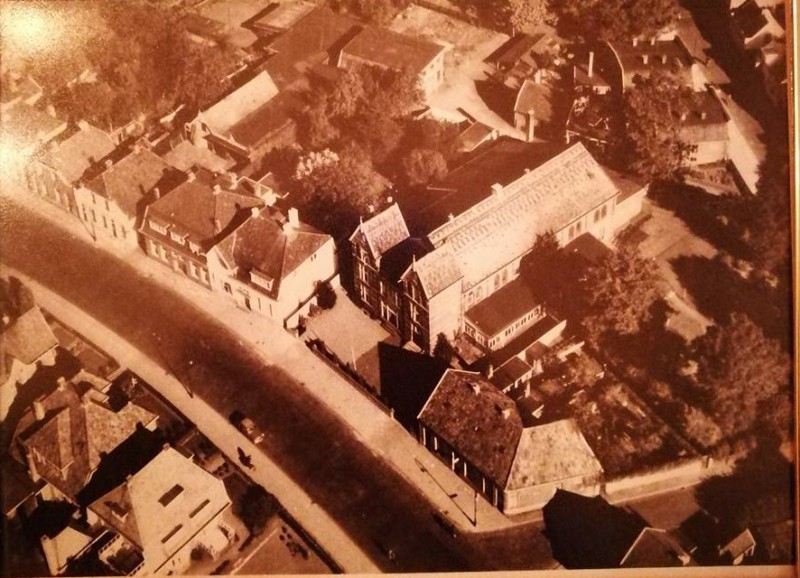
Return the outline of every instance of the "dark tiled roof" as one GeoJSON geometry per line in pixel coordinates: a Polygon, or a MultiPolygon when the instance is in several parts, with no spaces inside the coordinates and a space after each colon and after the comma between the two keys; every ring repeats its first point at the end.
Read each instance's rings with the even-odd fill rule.
{"type": "Polygon", "coordinates": [[[459,370],[449,369],[444,375],[419,415],[419,421],[452,447],[472,465],[501,487],[505,487],[522,431],[522,424],[514,402],[478,374],[459,370]]]}
{"type": "Polygon", "coordinates": [[[301,223],[295,228],[289,226],[284,230],[285,217],[271,209],[262,209],[258,216],[249,219],[231,235],[220,244],[220,250],[229,252],[240,274],[245,280],[249,281],[249,273],[254,270],[274,280],[271,296],[275,297],[279,294],[281,281],[300,266],[327,242],[332,238],[307,224],[301,223]]]}
{"type": "Polygon", "coordinates": [[[613,250],[589,233],[584,233],[566,245],[562,250],[567,253],[576,253],[587,262],[587,265],[595,265],[602,261],[613,254],[613,250]]]}
{"type": "Polygon", "coordinates": [[[5,454],[0,462],[0,470],[2,470],[2,488],[0,492],[2,496],[3,512],[7,516],[27,499],[43,488],[46,482],[41,479],[37,482],[33,482],[24,466],[8,454],[5,454]]]}
{"type": "Polygon", "coordinates": [[[262,206],[264,201],[256,197],[236,191],[232,191],[220,184],[220,179],[206,169],[197,169],[193,180],[187,180],[153,203],[147,209],[147,215],[164,225],[171,225],[178,234],[187,235],[189,239],[205,247],[210,243],[217,242],[233,229],[244,222],[250,215],[250,208],[262,206]],[[215,185],[220,186],[219,190],[215,191],[215,185]]]}
{"type": "Polygon", "coordinates": [[[767,25],[767,18],[763,15],[763,10],[755,0],[747,0],[731,12],[732,17],[736,25],[741,31],[745,38],[751,37],[767,25]]]}
{"type": "Polygon", "coordinates": [[[566,148],[564,145],[526,143],[507,137],[502,137],[496,140],[486,143],[475,150],[463,164],[449,172],[446,177],[415,197],[416,202],[404,204],[403,211],[408,217],[413,229],[427,233],[446,223],[450,215],[457,216],[491,195],[491,186],[496,183],[507,185],[522,177],[526,170],[531,170],[556,156],[566,148]]]}
{"type": "Polygon", "coordinates": [[[685,119],[681,120],[681,128],[680,137],[688,143],[693,144],[712,141],[728,141],[728,130],[727,126],[728,116],[719,100],[710,88],[706,91],[694,93],[692,105],[685,119]]]}
{"type": "Polygon", "coordinates": [[[39,474],[70,498],[74,498],[87,482],[90,475],[99,465],[101,456],[115,448],[135,431],[137,423],[149,424],[157,417],[131,402],[118,412],[113,412],[108,405],[106,396],[92,389],[80,394],[77,385],[68,382],[40,401],[45,412],[44,420],[37,420],[32,410],[28,411],[19,422],[15,436],[16,441],[31,454],[39,474]]]}
{"type": "Polygon", "coordinates": [[[543,508],[546,535],[550,542],[554,558],[568,569],[613,568],[618,567],[625,554],[647,524],[643,519],[629,510],[611,505],[599,496],[591,498],[559,489],[554,496],[543,508]]]}
{"type": "Polygon", "coordinates": [[[167,188],[169,186],[163,186],[165,182],[174,183],[179,175],[165,161],[149,150],[143,147],[133,149],[125,156],[86,183],[86,187],[96,193],[117,203],[121,210],[131,217],[138,217],[141,213],[141,206],[143,201],[151,192],[154,187],[167,188]]]}
{"type": "Polygon", "coordinates": [[[548,123],[552,118],[552,106],[551,102],[552,94],[552,86],[547,82],[537,83],[527,79],[523,83],[517,95],[514,108],[514,113],[527,113],[533,110],[535,122],[548,123]]]}
{"type": "Polygon", "coordinates": [[[639,40],[634,47],[632,41],[624,42],[608,42],[618,56],[621,63],[626,86],[630,84],[635,76],[639,75],[645,77],[649,76],[653,70],[663,70],[679,75],[683,80],[684,84],[691,85],[691,66],[693,62],[691,55],[679,37],[669,40],[656,40],[652,42],[648,40],[639,40]]]}
{"type": "Polygon", "coordinates": [[[495,369],[490,380],[495,386],[502,390],[514,384],[520,378],[532,371],[532,367],[527,363],[517,357],[513,357],[500,367],[495,369]]]}
{"type": "Polygon", "coordinates": [[[525,280],[519,278],[512,281],[467,311],[466,316],[482,331],[489,336],[495,335],[542,303],[541,299],[536,295],[525,280]]]}
{"type": "Polygon", "coordinates": [[[255,76],[233,90],[214,104],[199,113],[200,120],[209,126],[215,133],[226,134],[247,117],[265,105],[278,94],[278,89],[268,71],[262,71],[255,76]]]}
{"type": "Polygon", "coordinates": [[[389,68],[397,70],[407,69],[416,74],[420,73],[438,54],[444,50],[443,46],[429,41],[415,38],[386,29],[373,26],[367,26],[343,47],[342,54],[347,54],[389,68]]]}
{"type": "Polygon", "coordinates": [[[690,558],[677,541],[666,530],[651,528],[644,528],[619,565],[630,568],[681,567],[688,564],[690,558]]]}
{"type": "Polygon", "coordinates": [[[38,360],[43,355],[57,346],[58,342],[39,308],[35,306],[21,315],[12,323],[1,332],[0,339],[0,353],[10,355],[25,364],[31,364],[38,360]]]}
{"type": "Polygon", "coordinates": [[[491,138],[494,133],[495,129],[482,123],[475,121],[466,129],[458,137],[461,144],[461,148],[467,152],[471,152],[478,146],[488,139],[491,138]]]}
{"type": "Polygon", "coordinates": [[[415,260],[419,260],[433,249],[427,239],[415,237],[408,237],[403,241],[391,248],[386,252],[381,260],[380,267],[381,273],[387,278],[395,282],[399,281],[404,272],[410,267],[415,260]]]}
{"type": "Polygon", "coordinates": [[[300,98],[289,92],[281,92],[272,98],[266,103],[240,120],[229,128],[228,132],[236,142],[250,148],[256,148],[277,132],[294,125],[293,115],[303,109],[305,105],[300,98]]]}
{"type": "Polygon", "coordinates": [[[620,192],[617,202],[621,202],[637,193],[647,186],[647,183],[639,181],[634,175],[623,174],[607,167],[603,167],[606,173],[620,192]]]}

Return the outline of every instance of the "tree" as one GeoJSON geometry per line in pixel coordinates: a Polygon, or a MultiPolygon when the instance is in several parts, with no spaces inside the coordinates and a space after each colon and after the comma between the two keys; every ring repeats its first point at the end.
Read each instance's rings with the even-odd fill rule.
{"type": "Polygon", "coordinates": [[[766,338],[762,330],[743,313],[733,313],[725,325],[709,327],[707,332],[692,343],[692,355],[697,364],[696,379],[708,402],[709,411],[727,437],[742,433],[754,427],[759,417],[784,435],[789,424],[774,422],[776,416],[766,415],[761,411],[769,403],[774,403],[788,392],[791,360],[777,341],[766,338]]]}
{"type": "Polygon", "coordinates": [[[424,118],[412,118],[405,120],[403,128],[403,139],[400,146],[409,151],[415,148],[430,149],[440,152],[447,162],[458,152],[458,143],[459,129],[455,123],[442,122],[432,118],[422,117],[424,118]]]}
{"type": "Polygon", "coordinates": [[[368,156],[357,148],[350,148],[324,162],[310,165],[305,159],[301,159],[300,167],[306,167],[296,175],[295,184],[300,194],[300,201],[310,221],[337,238],[348,233],[357,222],[359,215],[364,215],[375,209],[386,182],[375,170],[368,156]]]}
{"type": "Polygon", "coordinates": [[[450,341],[444,333],[438,333],[437,340],[433,352],[433,356],[442,360],[449,365],[453,365],[453,364],[457,358],[457,353],[450,341]]]}
{"type": "Polygon", "coordinates": [[[632,172],[650,179],[672,180],[682,171],[685,161],[695,148],[682,139],[682,120],[689,111],[695,96],[690,88],[683,86],[672,74],[654,71],[648,78],[637,77],[634,87],[623,97],[621,114],[612,131],[611,149],[617,164],[632,172]]]}
{"type": "Polygon", "coordinates": [[[414,148],[402,159],[401,166],[401,176],[403,180],[407,185],[412,187],[425,184],[443,178],[447,172],[447,164],[443,156],[440,152],[429,149],[414,148]]]}
{"type": "Polygon", "coordinates": [[[670,24],[675,22],[679,15],[679,7],[676,0],[583,0],[579,2],[553,2],[551,6],[560,23],[565,29],[565,33],[581,35],[586,40],[626,40],[641,36],[651,36],[670,24]]]}
{"type": "Polygon", "coordinates": [[[247,528],[252,534],[257,535],[261,533],[269,519],[277,512],[277,500],[260,485],[256,484],[250,484],[246,489],[239,502],[237,515],[241,518],[247,528]]]}
{"type": "Polygon", "coordinates": [[[584,310],[583,326],[591,340],[596,341],[609,332],[619,334],[630,334],[637,333],[648,318],[654,304],[661,299],[661,292],[659,288],[657,266],[653,261],[643,259],[632,250],[619,248],[614,254],[587,270],[581,293],[584,310]]]}
{"type": "Polygon", "coordinates": [[[527,27],[553,21],[553,15],[549,8],[549,0],[505,0],[508,23],[514,33],[521,31],[527,27]]]}
{"type": "Polygon", "coordinates": [[[337,301],[337,295],[330,282],[328,281],[317,283],[315,291],[317,298],[317,304],[323,309],[329,310],[333,308],[337,301]]]}

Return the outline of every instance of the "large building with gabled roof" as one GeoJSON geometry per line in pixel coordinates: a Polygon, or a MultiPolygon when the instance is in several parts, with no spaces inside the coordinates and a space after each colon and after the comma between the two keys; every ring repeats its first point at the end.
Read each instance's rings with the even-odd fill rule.
{"type": "MultiPolygon", "coordinates": [[[[360,224],[350,239],[353,251],[355,296],[364,308],[399,333],[402,339],[427,352],[432,352],[441,333],[451,341],[462,336],[485,353],[500,349],[541,321],[551,316],[528,279],[520,279],[520,265],[540,237],[553,234],[562,247],[586,233],[609,245],[617,232],[640,212],[646,188],[600,166],[582,144],[567,146],[543,145],[502,138],[484,146],[442,180],[407,201],[394,204],[360,224]]],[[[540,337],[552,338],[546,331],[540,337]]]]}
{"type": "Polygon", "coordinates": [[[600,493],[603,472],[602,467],[574,421],[567,419],[525,428],[515,402],[478,373],[449,369],[444,374],[418,416],[419,439],[421,443],[438,456],[495,506],[508,515],[539,509],[549,501],[559,488],[591,496],[600,493]]]}

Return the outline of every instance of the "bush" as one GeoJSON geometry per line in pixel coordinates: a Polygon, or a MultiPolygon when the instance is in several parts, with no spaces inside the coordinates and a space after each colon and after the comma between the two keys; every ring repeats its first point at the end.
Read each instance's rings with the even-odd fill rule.
{"type": "Polygon", "coordinates": [[[326,282],[318,283],[316,290],[317,302],[318,306],[326,310],[332,309],[335,305],[337,300],[337,296],[335,291],[331,285],[327,280],[326,282]]]}
{"type": "Polygon", "coordinates": [[[204,544],[200,543],[193,547],[190,554],[191,560],[197,562],[211,557],[211,553],[208,547],[204,544]]]}

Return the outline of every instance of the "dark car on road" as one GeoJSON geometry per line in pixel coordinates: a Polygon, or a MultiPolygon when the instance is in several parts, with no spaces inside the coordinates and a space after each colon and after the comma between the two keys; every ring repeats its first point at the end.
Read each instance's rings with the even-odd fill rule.
{"type": "Polygon", "coordinates": [[[260,443],[264,440],[265,434],[255,423],[252,419],[248,417],[239,410],[235,410],[229,417],[231,423],[243,434],[251,441],[256,444],[260,443]]]}

